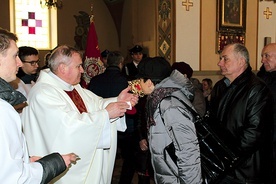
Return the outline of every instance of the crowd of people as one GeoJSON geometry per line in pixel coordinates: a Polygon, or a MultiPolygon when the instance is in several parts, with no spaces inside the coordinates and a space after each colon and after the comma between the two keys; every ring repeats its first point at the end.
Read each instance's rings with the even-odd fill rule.
{"type": "Polygon", "coordinates": [[[173,184],[203,184],[205,168],[202,168],[200,150],[195,123],[196,119],[190,109],[194,110],[204,119],[208,113],[207,122],[217,136],[228,146],[238,151],[241,161],[221,177],[219,183],[226,184],[254,183],[267,184],[276,183],[276,119],[276,91],[275,87],[276,65],[276,42],[263,47],[260,71],[255,76],[250,65],[248,49],[238,42],[227,45],[220,54],[218,65],[223,78],[215,83],[209,78],[205,78],[201,81],[193,77],[193,68],[184,61],[175,62],[171,65],[163,56],[148,57],[139,44],[128,50],[131,60],[126,63],[122,54],[117,51],[104,50],[101,55],[105,68],[105,72],[92,78],[87,89],[79,85],[84,71],[81,51],[67,45],[59,45],[47,55],[47,67],[39,68],[39,51],[31,46],[16,47],[16,34],[0,28],[0,76],[1,130],[0,139],[1,153],[0,162],[3,168],[0,177],[2,183],[80,183],[111,184],[116,157],[121,157],[123,161],[119,184],[131,184],[135,173],[138,173],[138,184],[149,184],[152,178],[156,184],[168,183],[173,184]]]}

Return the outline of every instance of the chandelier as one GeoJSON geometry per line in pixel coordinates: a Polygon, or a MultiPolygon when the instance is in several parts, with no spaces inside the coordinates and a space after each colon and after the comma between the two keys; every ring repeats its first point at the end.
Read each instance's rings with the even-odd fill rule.
{"type": "Polygon", "coordinates": [[[62,0],[40,0],[40,5],[43,7],[48,7],[49,9],[53,7],[58,8],[62,8],[63,4],[62,0]]]}

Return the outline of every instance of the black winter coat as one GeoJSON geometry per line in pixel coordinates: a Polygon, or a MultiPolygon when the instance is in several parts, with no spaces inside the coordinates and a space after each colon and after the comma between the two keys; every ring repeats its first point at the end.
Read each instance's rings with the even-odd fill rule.
{"type": "Polygon", "coordinates": [[[215,129],[219,136],[224,139],[229,146],[238,150],[246,159],[246,161],[242,162],[235,170],[226,174],[239,182],[246,183],[270,183],[271,166],[272,156],[272,138],[273,134],[272,109],[272,97],[270,91],[263,81],[262,81],[252,73],[250,66],[245,71],[230,84],[228,79],[224,78],[216,83],[212,91],[211,98],[211,117],[213,117],[213,121],[211,124],[215,129]]]}
{"type": "Polygon", "coordinates": [[[127,79],[125,77],[121,72],[119,67],[115,66],[110,66],[106,68],[105,72],[92,78],[89,84],[88,89],[97,95],[102,97],[104,98],[115,97],[119,95],[121,91],[127,87],[128,85],[127,79]]]}
{"type": "MultiPolygon", "coordinates": [[[[268,87],[271,91],[272,92],[274,101],[273,100],[274,108],[274,132],[276,132],[276,75],[276,71],[272,71],[274,72],[265,72],[261,74],[261,72],[260,72],[257,74],[260,78],[264,80],[268,87]]],[[[276,133],[275,134],[273,139],[275,145],[276,143],[276,133]]]]}
{"type": "Polygon", "coordinates": [[[127,63],[122,70],[122,73],[125,74],[128,79],[128,80],[132,80],[136,79],[136,75],[138,74],[138,70],[134,63],[133,62],[132,60],[131,63],[127,63]]]}

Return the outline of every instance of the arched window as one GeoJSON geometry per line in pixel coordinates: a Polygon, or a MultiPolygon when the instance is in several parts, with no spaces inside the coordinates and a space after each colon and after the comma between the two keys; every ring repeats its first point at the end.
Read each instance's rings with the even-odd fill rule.
{"type": "Polygon", "coordinates": [[[19,39],[17,43],[18,46],[29,46],[37,48],[37,49],[46,50],[54,48],[57,44],[57,12],[55,8],[48,9],[48,7],[43,7],[40,2],[40,0],[10,0],[11,16],[10,14],[11,20],[11,31],[17,34],[19,39]]]}

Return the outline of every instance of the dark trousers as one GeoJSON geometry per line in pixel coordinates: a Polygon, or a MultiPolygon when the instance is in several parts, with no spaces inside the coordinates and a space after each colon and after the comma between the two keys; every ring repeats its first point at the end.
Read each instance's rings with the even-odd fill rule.
{"type": "Polygon", "coordinates": [[[123,159],[123,163],[121,172],[119,184],[131,184],[135,171],[135,147],[137,143],[135,140],[134,134],[132,133],[124,133],[126,134],[119,135],[118,143],[118,147],[119,147],[121,151],[121,155],[123,159]]]}
{"type": "MultiPolygon", "coordinates": [[[[272,165],[273,163],[272,175],[271,173],[272,177],[272,184],[276,184],[276,144],[274,141],[273,146],[273,160],[272,165]]],[[[273,133],[276,134],[276,132],[273,133]]]]}
{"type": "Polygon", "coordinates": [[[123,159],[123,163],[120,178],[119,184],[131,184],[134,174],[137,170],[139,176],[138,178],[139,184],[144,184],[149,183],[150,179],[148,171],[150,167],[149,168],[150,165],[149,150],[144,152],[140,149],[139,144],[136,133],[123,133],[125,134],[118,135],[118,147],[119,147],[121,151],[121,155],[123,159]]]}

